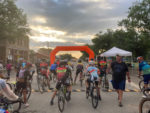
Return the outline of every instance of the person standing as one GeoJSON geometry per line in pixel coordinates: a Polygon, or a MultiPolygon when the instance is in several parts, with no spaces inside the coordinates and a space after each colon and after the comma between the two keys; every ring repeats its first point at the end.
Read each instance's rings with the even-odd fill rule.
{"type": "Polygon", "coordinates": [[[141,56],[137,58],[137,59],[139,63],[139,77],[142,76],[142,71],[143,73],[144,83],[144,87],[145,89],[148,88],[148,85],[150,81],[150,66],[145,60],[144,62],[144,58],[141,56]]]}
{"type": "Polygon", "coordinates": [[[8,59],[6,66],[6,67],[8,78],[10,78],[10,74],[12,66],[12,65],[8,59]]]}
{"type": "Polygon", "coordinates": [[[123,91],[125,90],[126,79],[126,75],[128,78],[128,82],[131,82],[129,74],[128,68],[125,62],[122,61],[122,57],[118,54],[116,56],[116,61],[112,62],[109,66],[107,70],[107,74],[110,70],[111,67],[113,73],[112,74],[112,85],[113,87],[116,91],[118,95],[118,103],[119,107],[120,107],[124,106],[122,104],[123,95],[123,91]]]}

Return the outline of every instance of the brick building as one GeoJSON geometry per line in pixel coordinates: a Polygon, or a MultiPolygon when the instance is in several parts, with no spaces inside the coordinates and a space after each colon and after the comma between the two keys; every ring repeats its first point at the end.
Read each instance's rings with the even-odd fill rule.
{"type": "Polygon", "coordinates": [[[29,58],[28,59],[29,55],[29,38],[21,38],[23,39],[18,39],[14,41],[8,41],[7,39],[3,40],[0,40],[0,60],[4,62],[2,63],[6,63],[7,59],[11,60],[13,64],[17,62],[19,59],[23,59],[28,60],[29,58]]]}

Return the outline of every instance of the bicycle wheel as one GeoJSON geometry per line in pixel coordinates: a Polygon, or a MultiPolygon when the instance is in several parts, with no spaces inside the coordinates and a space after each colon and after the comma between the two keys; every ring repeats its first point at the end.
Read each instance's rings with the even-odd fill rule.
{"type": "Polygon", "coordinates": [[[21,108],[21,103],[22,105],[21,101],[19,101],[14,103],[13,103],[8,106],[8,109],[9,113],[19,113],[19,112],[21,108]]]}
{"type": "Polygon", "coordinates": [[[89,91],[86,91],[86,97],[88,100],[89,96],[89,91]]]}
{"type": "Polygon", "coordinates": [[[139,113],[150,113],[150,98],[144,98],[140,101],[139,108],[139,113]]]}
{"type": "Polygon", "coordinates": [[[98,99],[99,101],[98,96],[98,89],[95,87],[92,88],[91,96],[92,100],[92,104],[93,108],[95,108],[96,109],[98,105],[98,99]]]}
{"type": "Polygon", "coordinates": [[[31,83],[27,84],[27,101],[28,101],[31,95],[31,89],[32,91],[31,83]]]}
{"type": "Polygon", "coordinates": [[[144,89],[144,80],[141,80],[139,83],[139,87],[142,92],[144,89]]]}
{"type": "Polygon", "coordinates": [[[63,90],[61,90],[58,95],[58,107],[60,112],[63,112],[64,111],[65,99],[64,95],[62,91],[63,90]]]}

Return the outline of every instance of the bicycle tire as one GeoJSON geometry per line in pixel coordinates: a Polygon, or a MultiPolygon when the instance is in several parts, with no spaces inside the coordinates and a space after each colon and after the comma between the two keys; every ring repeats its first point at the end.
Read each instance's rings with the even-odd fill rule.
{"type": "Polygon", "coordinates": [[[83,80],[81,78],[80,83],[81,88],[83,85],[83,80]]]}
{"type": "MultiPolygon", "coordinates": [[[[150,101],[150,98],[144,98],[140,101],[139,108],[139,113],[144,113],[143,110],[143,106],[146,101],[150,101]]],[[[150,108],[149,111],[148,113],[150,112],[150,108]]]]}
{"type": "Polygon", "coordinates": [[[150,88],[145,89],[143,90],[143,94],[146,96],[148,96],[150,91],[150,88]],[[147,95],[147,93],[148,93],[148,94],[147,95]]]}
{"type": "Polygon", "coordinates": [[[142,87],[142,83],[144,83],[144,80],[140,80],[139,85],[140,90],[143,91],[144,87],[143,85],[142,87]]]}
{"type": "Polygon", "coordinates": [[[19,105],[17,109],[12,112],[14,113],[19,113],[19,112],[21,108],[22,102],[21,101],[17,102],[19,103],[19,105]]]}
{"type": "Polygon", "coordinates": [[[62,91],[60,91],[58,97],[58,107],[60,112],[63,112],[64,110],[65,103],[65,99],[64,95],[62,91]],[[62,101],[62,105],[61,103],[62,101]]]}
{"type": "Polygon", "coordinates": [[[95,86],[94,88],[93,86],[91,94],[92,101],[92,105],[94,109],[96,109],[98,105],[98,100],[99,102],[98,97],[98,90],[95,86]]]}
{"type": "Polygon", "coordinates": [[[89,96],[89,91],[86,91],[86,97],[88,100],[89,96]]]}
{"type": "Polygon", "coordinates": [[[29,91],[27,88],[27,101],[28,101],[31,95],[31,92],[32,88],[30,83],[29,87],[29,91]]]}

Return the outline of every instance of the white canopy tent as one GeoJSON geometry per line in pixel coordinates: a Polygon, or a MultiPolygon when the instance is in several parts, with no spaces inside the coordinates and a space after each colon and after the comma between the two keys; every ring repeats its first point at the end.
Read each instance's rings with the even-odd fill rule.
{"type": "MultiPolygon", "coordinates": [[[[131,57],[131,61],[132,67],[133,65],[133,63],[132,52],[128,51],[115,47],[112,48],[105,52],[100,55],[102,57],[113,57],[117,55],[118,53],[118,55],[128,57],[128,56],[131,57]]],[[[133,73],[133,67],[132,68],[132,75],[133,73]]]]}
{"type": "Polygon", "coordinates": [[[112,57],[117,55],[118,54],[121,56],[132,56],[132,52],[128,51],[115,47],[112,48],[105,52],[100,55],[100,56],[105,57],[112,57]]]}

